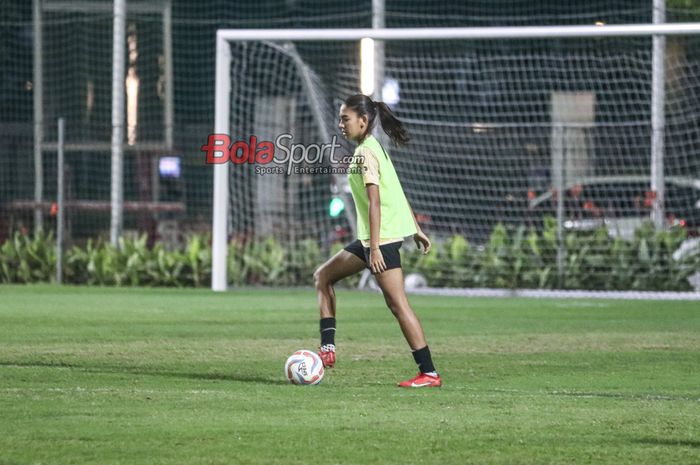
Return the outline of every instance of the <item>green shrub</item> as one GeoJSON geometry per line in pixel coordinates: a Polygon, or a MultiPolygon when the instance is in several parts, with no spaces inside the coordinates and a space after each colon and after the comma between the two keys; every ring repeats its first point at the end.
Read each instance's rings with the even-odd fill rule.
{"type": "Polygon", "coordinates": [[[673,259],[673,253],[687,237],[686,232],[679,228],[657,232],[651,223],[645,223],[637,230],[633,241],[627,242],[619,238],[611,238],[604,227],[591,232],[569,232],[564,235],[565,250],[562,276],[560,279],[557,262],[557,231],[555,218],[547,217],[541,231],[521,227],[510,229],[501,224],[495,227],[485,245],[475,248],[462,236],[453,236],[443,242],[434,244],[434,252],[424,257],[418,250],[405,253],[405,271],[422,273],[431,287],[457,287],[518,288],[606,290],[652,290],[683,291],[692,290],[687,278],[700,270],[700,251],[688,254],[680,260],[673,259]]]}
{"type": "MultiPolygon", "coordinates": [[[[564,237],[565,252],[562,277],[557,266],[557,230],[554,218],[546,218],[540,231],[523,227],[513,228],[497,225],[484,245],[475,246],[459,234],[434,243],[432,252],[427,255],[409,245],[402,255],[405,273],[417,272],[424,275],[431,287],[547,288],[599,290],[656,290],[679,291],[690,290],[689,276],[700,270],[700,250],[688,253],[678,261],[672,256],[686,238],[685,231],[678,228],[657,232],[651,223],[645,223],[636,232],[632,241],[610,238],[605,228],[590,232],[567,232],[564,237]]],[[[66,251],[63,266],[64,283],[93,285],[200,287],[209,287],[212,270],[212,252],[208,237],[199,235],[190,236],[182,249],[169,251],[160,242],[149,247],[146,235],[120,239],[118,248],[100,239],[86,241],[84,246],[73,246],[66,251]]],[[[228,245],[228,280],[232,286],[257,285],[280,286],[313,285],[313,271],[325,260],[317,241],[304,238],[292,246],[284,246],[274,237],[232,241],[228,245]]],[[[52,234],[40,231],[32,236],[16,232],[0,246],[0,283],[53,282],[55,273],[55,241],[52,234]]],[[[340,282],[339,286],[356,287],[362,274],[358,273],[340,282]]],[[[337,243],[331,246],[330,257],[342,249],[345,244],[337,243]]]]}
{"type": "Polygon", "coordinates": [[[30,236],[17,231],[0,246],[0,283],[19,283],[50,282],[55,279],[56,256],[55,245],[52,232],[45,233],[41,230],[30,236]]]}

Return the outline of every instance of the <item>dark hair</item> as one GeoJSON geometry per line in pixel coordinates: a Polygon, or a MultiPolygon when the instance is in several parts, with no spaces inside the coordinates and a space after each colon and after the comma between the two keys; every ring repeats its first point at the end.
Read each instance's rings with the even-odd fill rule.
{"type": "Polygon", "coordinates": [[[365,136],[370,133],[376,123],[377,115],[378,115],[383,130],[390,138],[396,146],[404,145],[410,140],[407,132],[401,121],[396,117],[388,106],[383,102],[376,102],[366,95],[360,94],[356,94],[347,98],[344,103],[346,107],[357,113],[359,117],[367,116],[368,120],[368,125],[365,136]]]}

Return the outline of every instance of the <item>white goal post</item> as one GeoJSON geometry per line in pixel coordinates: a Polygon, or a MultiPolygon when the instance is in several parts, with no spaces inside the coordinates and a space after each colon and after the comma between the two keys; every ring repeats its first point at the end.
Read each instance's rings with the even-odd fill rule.
{"type": "MultiPolygon", "coordinates": [[[[438,41],[442,40],[529,39],[616,37],[641,37],[679,35],[700,35],[700,23],[676,23],[678,24],[577,26],[511,27],[443,28],[351,29],[223,29],[217,31],[216,48],[215,121],[214,132],[218,134],[230,134],[231,94],[231,43],[261,41],[270,42],[301,41],[359,41],[365,38],[390,41],[417,40],[438,41]]],[[[212,290],[224,292],[227,288],[227,268],[229,201],[229,163],[214,164],[212,258],[212,290]]],[[[652,163],[662,163],[664,147],[659,147],[660,153],[652,156],[652,163]]],[[[661,120],[651,124],[664,124],[661,120]]],[[[663,176],[663,168],[658,175],[663,176]]]]}

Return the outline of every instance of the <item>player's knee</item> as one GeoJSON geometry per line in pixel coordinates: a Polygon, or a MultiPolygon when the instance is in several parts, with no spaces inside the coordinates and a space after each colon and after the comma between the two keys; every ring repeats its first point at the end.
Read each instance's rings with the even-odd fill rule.
{"type": "Polygon", "coordinates": [[[314,280],[314,284],[317,290],[324,290],[328,287],[328,282],[324,272],[323,267],[319,267],[314,273],[313,276],[314,280]]]}
{"type": "Polygon", "coordinates": [[[400,307],[397,301],[389,296],[385,296],[385,301],[387,305],[387,306],[394,316],[398,316],[398,315],[400,311],[400,307]]]}
{"type": "Polygon", "coordinates": [[[395,296],[385,295],[385,301],[389,309],[396,318],[404,318],[412,312],[412,310],[407,300],[401,296],[395,296]]]}

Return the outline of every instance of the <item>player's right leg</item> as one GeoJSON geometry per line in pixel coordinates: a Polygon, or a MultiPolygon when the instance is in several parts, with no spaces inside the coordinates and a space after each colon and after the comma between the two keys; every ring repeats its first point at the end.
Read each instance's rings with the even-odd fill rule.
{"type": "Polygon", "coordinates": [[[336,299],[333,284],[366,268],[366,262],[356,254],[344,249],[336,254],[318,268],[313,275],[318,299],[320,317],[321,347],[319,353],[326,367],[332,367],[335,362],[335,344],[334,337],[335,331],[336,299]]]}
{"type": "Polygon", "coordinates": [[[420,371],[417,377],[398,383],[399,387],[438,387],[442,385],[441,379],[434,366],[429,348],[426,341],[421,323],[409,303],[405,292],[402,268],[389,269],[374,275],[384,295],[386,303],[398,321],[402,331],[412,351],[413,357],[420,371]]]}

